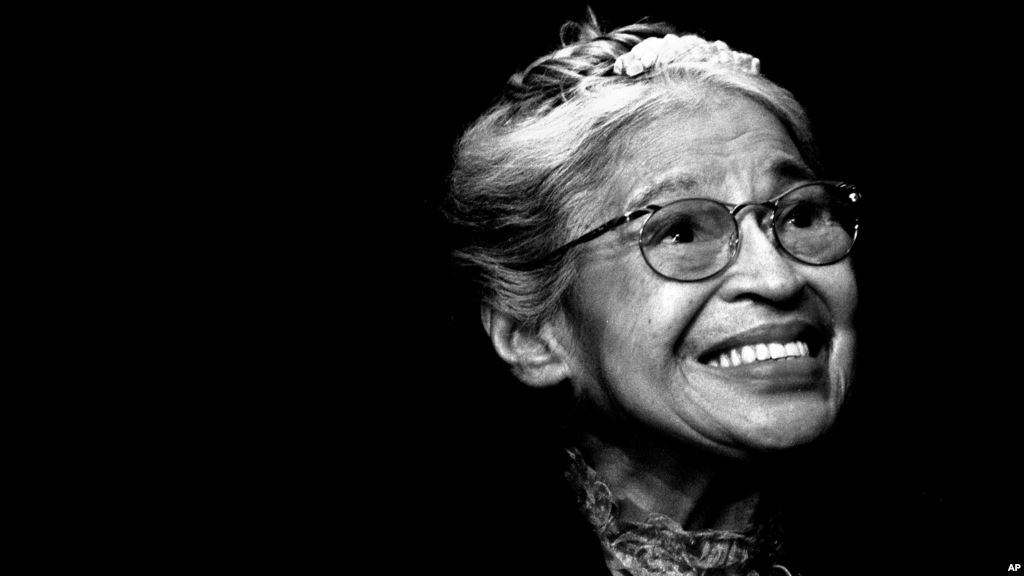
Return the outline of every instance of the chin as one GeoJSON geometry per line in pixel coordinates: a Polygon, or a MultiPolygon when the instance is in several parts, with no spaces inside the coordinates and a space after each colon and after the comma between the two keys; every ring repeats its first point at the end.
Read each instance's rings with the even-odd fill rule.
{"type": "Polygon", "coordinates": [[[795,400],[788,406],[772,406],[753,410],[742,427],[734,428],[734,440],[740,446],[752,452],[777,452],[810,444],[820,438],[833,424],[837,413],[835,408],[819,397],[795,400]]]}

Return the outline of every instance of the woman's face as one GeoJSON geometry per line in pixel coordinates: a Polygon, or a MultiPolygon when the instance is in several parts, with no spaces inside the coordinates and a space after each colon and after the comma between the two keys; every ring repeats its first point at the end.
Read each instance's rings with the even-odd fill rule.
{"type": "MultiPolygon", "coordinates": [[[[766,214],[753,208],[739,213],[741,243],[736,261],[720,275],[697,282],[676,282],[659,276],[645,264],[636,241],[643,218],[587,244],[582,248],[580,274],[564,308],[571,345],[567,347],[571,378],[605,423],[612,423],[616,430],[699,445],[719,453],[738,455],[799,445],[817,437],[834,421],[852,376],[855,336],[852,321],[858,296],[849,259],[828,266],[811,266],[789,259],[776,249],[770,232],[761,227],[766,214]],[[744,362],[762,346],[781,350],[791,354],[809,348],[809,357],[744,362]],[[730,367],[712,364],[724,353],[730,360],[730,367]],[[741,363],[732,367],[734,355],[741,363]]],[[[732,204],[767,201],[801,180],[812,178],[781,122],[757,104],[738,98],[710,105],[700,112],[681,112],[663,117],[632,135],[614,177],[606,184],[604,217],[609,218],[647,204],[662,205],[683,197],[706,197],[732,204]]]]}

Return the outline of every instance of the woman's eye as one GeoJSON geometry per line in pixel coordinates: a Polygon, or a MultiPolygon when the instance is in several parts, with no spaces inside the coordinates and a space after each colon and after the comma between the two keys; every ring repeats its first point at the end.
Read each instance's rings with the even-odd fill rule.
{"type": "Polygon", "coordinates": [[[662,212],[657,212],[645,226],[644,241],[646,245],[662,244],[667,246],[716,245],[729,238],[734,231],[733,219],[730,213],[720,205],[708,202],[690,201],[675,206],[662,212]]]}
{"type": "Polygon", "coordinates": [[[666,231],[663,241],[666,241],[676,243],[687,243],[695,241],[695,233],[692,224],[688,222],[681,222],[674,225],[666,231]]]}
{"type": "Polygon", "coordinates": [[[807,228],[824,224],[830,220],[828,211],[826,207],[821,205],[809,203],[803,203],[796,206],[785,214],[784,223],[788,226],[799,228],[807,228]]]}

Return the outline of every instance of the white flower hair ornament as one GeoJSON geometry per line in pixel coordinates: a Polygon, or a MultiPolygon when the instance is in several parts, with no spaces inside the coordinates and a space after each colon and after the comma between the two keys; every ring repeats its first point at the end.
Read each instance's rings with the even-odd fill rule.
{"type": "Polygon", "coordinates": [[[670,34],[662,38],[651,37],[643,40],[632,48],[631,51],[618,57],[613,66],[614,74],[634,77],[658,64],[662,66],[681,61],[696,63],[706,63],[719,64],[748,74],[758,74],[760,69],[760,60],[746,53],[734,51],[721,41],[709,42],[695,35],[678,36],[670,34]]]}

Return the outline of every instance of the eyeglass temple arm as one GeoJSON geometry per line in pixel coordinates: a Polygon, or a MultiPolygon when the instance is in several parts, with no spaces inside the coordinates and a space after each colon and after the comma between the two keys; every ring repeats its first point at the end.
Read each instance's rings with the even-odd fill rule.
{"type": "Polygon", "coordinates": [[[648,206],[648,207],[630,212],[609,221],[574,240],[549,253],[542,258],[532,263],[532,267],[538,267],[554,259],[562,256],[572,248],[595,239],[608,232],[618,227],[635,219],[659,209],[657,206],[648,206]]]}

